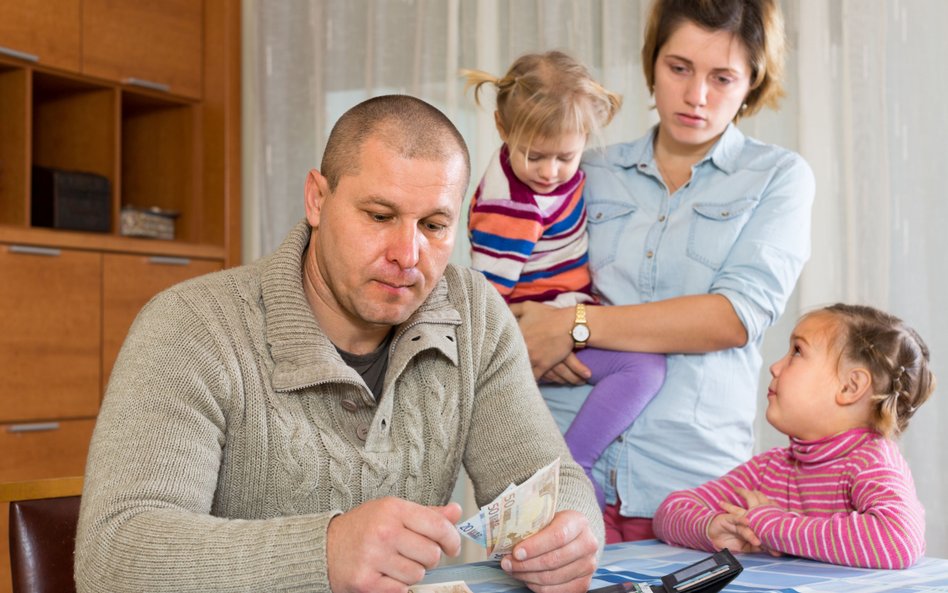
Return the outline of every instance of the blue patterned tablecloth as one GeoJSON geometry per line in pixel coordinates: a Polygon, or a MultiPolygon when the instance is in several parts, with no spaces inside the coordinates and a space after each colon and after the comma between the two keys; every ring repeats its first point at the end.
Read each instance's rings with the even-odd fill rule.
{"type": "MultiPolygon", "coordinates": [[[[791,557],[774,558],[768,555],[737,555],[744,568],[743,572],[724,589],[724,593],[841,593],[849,591],[863,593],[948,593],[948,559],[924,558],[912,568],[904,570],[873,570],[842,567],[791,557]]],[[[591,588],[604,586],[610,583],[630,581],[659,584],[659,577],[676,571],[705,557],[707,553],[669,546],[654,540],[608,545],[604,553],[591,588]]],[[[468,564],[441,567],[429,573],[422,582],[428,583],[464,580],[474,593],[529,592],[526,588],[500,570],[496,562],[476,562],[468,564]]]]}

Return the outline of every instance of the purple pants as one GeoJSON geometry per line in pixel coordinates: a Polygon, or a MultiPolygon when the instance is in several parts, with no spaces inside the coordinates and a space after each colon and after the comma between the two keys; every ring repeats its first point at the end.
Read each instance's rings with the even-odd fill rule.
{"type": "Polygon", "coordinates": [[[577,352],[578,359],[591,370],[592,375],[587,382],[594,386],[564,436],[574,458],[584,469],[592,482],[601,508],[605,508],[604,494],[601,488],[592,478],[591,468],[608,445],[633,423],[651,399],[657,394],[665,379],[666,365],[665,356],[660,354],[616,351],[587,348],[577,352]]]}

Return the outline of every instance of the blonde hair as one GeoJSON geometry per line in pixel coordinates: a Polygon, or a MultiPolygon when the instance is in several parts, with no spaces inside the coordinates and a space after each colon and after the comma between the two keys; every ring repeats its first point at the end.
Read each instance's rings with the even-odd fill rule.
{"type": "Polygon", "coordinates": [[[598,142],[602,141],[602,130],[613,118],[621,106],[622,96],[605,89],[594,80],[585,66],[560,50],[524,55],[515,60],[505,75],[500,78],[479,70],[463,70],[461,74],[467,78],[466,88],[474,87],[475,102],[480,105],[479,93],[484,85],[492,85],[496,91],[496,108],[499,125],[504,129],[507,145],[530,147],[536,138],[551,138],[570,133],[581,133],[598,142]]]}
{"type": "Polygon", "coordinates": [[[647,23],[641,57],[648,88],[653,90],[655,83],[655,66],[659,51],[681,24],[689,22],[709,31],[727,31],[741,41],[746,49],[751,69],[750,90],[741,109],[735,114],[734,121],[752,115],[765,106],[776,110],[785,93],[783,85],[786,42],[782,12],[776,0],[654,0],[647,23]]]}
{"type": "Polygon", "coordinates": [[[935,388],[935,378],[929,367],[929,349],[918,333],[897,317],[869,306],[837,303],[809,314],[830,314],[838,323],[837,342],[842,358],[852,363],[865,366],[871,375],[873,393],[871,397],[873,414],[872,427],[886,437],[898,436],[907,428],[909,420],[916,411],[931,395],[935,388]]]}

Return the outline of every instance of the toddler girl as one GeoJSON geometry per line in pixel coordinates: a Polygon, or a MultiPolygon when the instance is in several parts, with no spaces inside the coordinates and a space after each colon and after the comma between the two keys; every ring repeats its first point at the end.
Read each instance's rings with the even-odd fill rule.
{"type": "Polygon", "coordinates": [[[792,333],[789,352],[769,368],[772,378],[768,392],[767,421],[790,438],[790,447],[773,449],[757,456],[722,477],[692,490],[673,492],[658,509],[654,522],[655,535],[669,543],[708,550],[726,547],[734,551],[784,553],[842,565],[871,568],[907,568],[925,554],[924,510],[917,498],[909,467],[892,438],[904,431],[912,415],[934,390],[934,377],[929,368],[929,350],[918,334],[897,318],[870,307],[838,304],[804,315],[792,333]]]}
{"type": "MultiPolygon", "coordinates": [[[[622,105],[620,97],[597,84],[584,66],[562,52],[553,51],[541,54],[528,54],[516,60],[502,79],[480,71],[465,71],[469,86],[475,86],[475,101],[482,86],[488,83],[496,88],[495,123],[503,144],[492,159],[471,203],[469,222],[473,264],[500,292],[509,304],[527,300],[577,308],[573,336],[579,358],[593,373],[587,381],[595,386],[564,436],[574,457],[590,476],[592,466],[603,450],[633,422],[664,381],[665,365],[664,355],[610,351],[586,348],[585,303],[595,303],[587,260],[586,213],[582,196],[585,175],[578,167],[589,136],[597,137],[622,105]]],[[[592,479],[601,508],[605,503],[602,491],[592,479]]]]}

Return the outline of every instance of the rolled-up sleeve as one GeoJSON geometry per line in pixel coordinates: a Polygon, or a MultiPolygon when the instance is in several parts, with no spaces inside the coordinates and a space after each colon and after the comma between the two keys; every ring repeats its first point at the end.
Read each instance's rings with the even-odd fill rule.
{"type": "Polygon", "coordinates": [[[749,343],[760,339],[767,328],[774,324],[782,313],[804,266],[810,255],[811,212],[815,189],[814,176],[808,164],[798,155],[789,152],[774,168],[773,177],[718,273],[709,292],[722,295],[728,298],[746,329],[749,343]]]}

